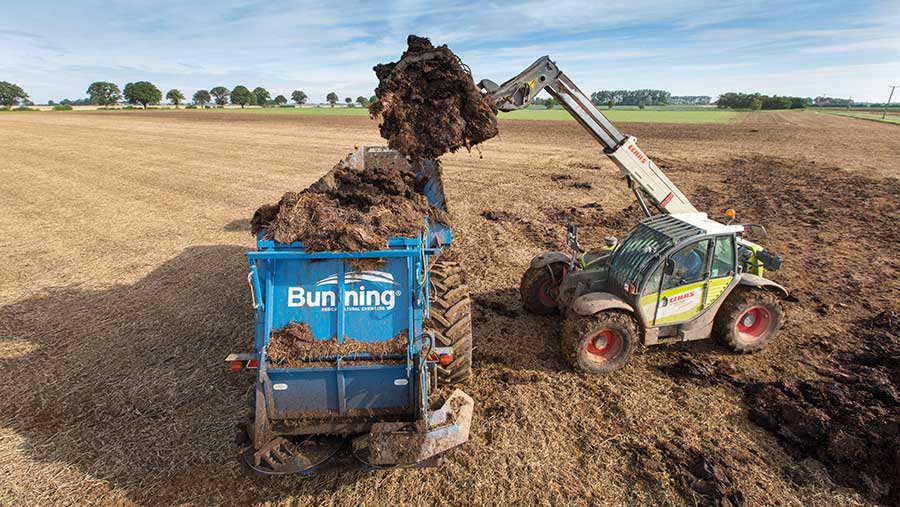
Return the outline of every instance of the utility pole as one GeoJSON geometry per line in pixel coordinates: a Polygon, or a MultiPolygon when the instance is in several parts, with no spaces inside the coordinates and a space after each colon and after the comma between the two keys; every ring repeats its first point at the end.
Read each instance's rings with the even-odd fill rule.
{"type": "Polygon", "coordinates": [[[885,119],[887,109],[890,104],[894,91],[896,87],[900,86],[900,85],[892,85],[891,88],[891,92],[889,96],[889,98],[883,109],[883,112],[882,119],[885,119]]]}

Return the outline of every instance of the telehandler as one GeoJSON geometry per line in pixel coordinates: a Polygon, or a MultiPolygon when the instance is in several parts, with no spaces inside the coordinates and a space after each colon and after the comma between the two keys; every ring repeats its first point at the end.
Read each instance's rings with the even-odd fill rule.
{"type": "Polygon", "coordinates": [[[520,292],[524,308],[539,314],[564,314],[561,350],[575,369],[590,373],[608,373],[623,367],[635,350],[639,340],[648,345],[708,338],[712,335],[736,352],[747,353],[760,350],[777,335],[784,318],[782,300],[789,296],[786,288],[764,277],[764,270],[778,271],[782,260],[746,238],[766,238],[764,226],[753,224],[734,224],[735,212],[727,209],[728,223],[721,223],[698,211],[646,154],[636,145],[636,138],[623,135],[546,55],[518,75],[500,85],[484,79],[478,85],[502,112],[526,108],[537,94],[546,89],[603,147],[606,155],[617,165],[646,217],[622,239],[607,237],[603,247],[585,251],[578,242],[577,228],[569,223],[567,230],[567,244],[573,253],[549,252],[536,256],[521,279],[520,292]]]}

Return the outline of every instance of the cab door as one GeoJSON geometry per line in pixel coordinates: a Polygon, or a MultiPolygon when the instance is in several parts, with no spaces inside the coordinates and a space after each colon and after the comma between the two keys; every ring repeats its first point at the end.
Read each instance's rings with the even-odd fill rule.
{"type": "Polygon", "coordinates": [[[663,264],[662,278],[655,316],[655,325],[668,325],[675,324],[688,320],[703,310],[704,295],[709,273],[708,269],[710,250],[712,242],[708,237],[690,244],[671,254],[663,264]]]}
{"type": "Polygon", "coordinates": [[[731,283],[736,275],[736,248],[734,235],[716,236],[710,268],[710,276],[704,300],[703,309],[707,308],[717,302],[722,296],[727,288],[731,283]]]}

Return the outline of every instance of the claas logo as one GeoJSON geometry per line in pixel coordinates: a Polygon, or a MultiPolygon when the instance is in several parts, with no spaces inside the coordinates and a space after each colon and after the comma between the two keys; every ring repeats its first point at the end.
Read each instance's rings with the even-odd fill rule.
{"type": "Polygon", "coordinates": [[[647,159],[645,155],[639,151],[640,150],[633,144],[628,145],[628,149],[642,164],[647,163],[647,159]]]}
{"type": "Polygon", "coordinates": [[[695,294],[695,291],[691,291],[662,298],[662,304],[661,306],[665,307],[670,303],[674,303],[692,298],[695,294]]]}

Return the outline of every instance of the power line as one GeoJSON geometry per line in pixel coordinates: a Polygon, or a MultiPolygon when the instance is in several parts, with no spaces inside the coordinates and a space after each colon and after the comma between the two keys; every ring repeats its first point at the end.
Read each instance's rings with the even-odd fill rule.
{"type": "Polygon", "coordinates": [[[883,114],[882,119],[885,119],[887,109],[890,104],[894,91],[896,87],[900,86],[900,85],[892,85],[891,88],[891,92],[888,100],[883,109],[883,114]]]}

